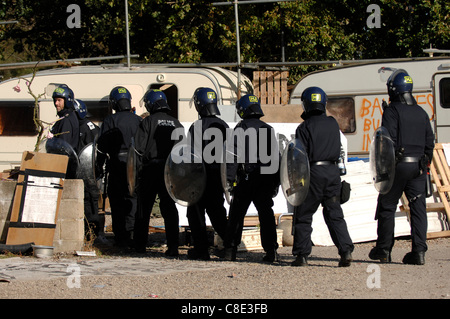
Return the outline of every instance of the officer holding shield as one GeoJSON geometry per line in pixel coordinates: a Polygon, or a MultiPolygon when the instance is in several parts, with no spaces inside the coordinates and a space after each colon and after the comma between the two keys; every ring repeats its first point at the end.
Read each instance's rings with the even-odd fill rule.
{"type": "Polygon", "coordinates": [[[137,206],[137,200],[135,194],[130,194],[127,185],[127,157],[129,147],[141,121],[140,117],[131,112],[131,93],[124,87],[119,86],[112,89],[109,96],[109,103],[115,113],[108,115],[104,120],[101,126],[97,147],[98,148],[97,159],[97,166],[101,174],[103,173],[103,166],[106,160],[106,170],[108,175],[107,184],[108,195],[110,200],[112,224],[116,245],[123,247],[128,247],[132,245],[132,241],[135,217],[137,206]]]}
{"type": "Polygon", "coordinates": [[[193,240],[194,248],[188,251],[188,258],[195,259],[209,260],[210,258],[208,250],[209,246],[205,218],[205,212],[207,213],[214,229],[221,238],[224,240],[227,221],[227,217],[226,210],[224,206],[224,195],[221,183],[220,162],[217,158],[222,159],[222,154],[215,154],[222,151],[228,125],[221,119],[216,116],[220,114],[217,104],[217,99],[216,92],[209,88],[202,87],[197,89],[194,94],[193,100],[200,119],[192,124],[189,130],[188,140],[194,148],[194,153],[201,154],[206,170],[206,183],[205,190],[200,200],[187,208],[187,216],[193,240]],[[203,152],[208,145],[213,145],[210,143],[215,143],[214,154],[203,152]]]}
{"type": "Polygon", "coordinates": [[[348,232],[340,202],[341,181],[339,169],[337,165],[341,153],[340,132],[337,121],[332,117],[326,115],[325,110],[327,98],[325,92],[320,87],[308,87],[301,95],[304,111],[301,116],[304,121],[296,129],[295,136],[303,145],[310,162],[310,186],[306,197],[303,203],[295,207],[293,225],[294,235],[293,254],[297,257],[291,266],[306,266],[308,257],[312,249],[311,235],[312,231],[311,227],[313,215],[322,203],[324,219],[329,229],[331,237],[341,257],[339,266],[350,266],[352,259],[353,244],[348,232]]]}
{"type": "Polygon", "coordinates": [[[135,223],[135,250],[145,254],[148,237],[148,231],[150,216],[157,194],[160,200],[159,206],[164,220],[167,245],[166,255],[172,257],[178,256],[179,236],[179,222],[178,211],[174,201],[169,195],[166,188],[164,178],[164,169],[166,161],[174,145],[177,141],[172,139],[172,134],[174,130],[179,129],[183,130],[183,127],[177,119],[168,114],[171,110],[166,97],[162,91],[150,89],[144,96],[143,100],[146,108],[150,115],[144,118],[137,131],[135,137],[135,147],[137,155],[137,180],[136,191],[138,195],[138,210],[135,223]]]}
{"type": "Polygon", "coordinates": [[[257,210],[260,223],[261,240],[262,246],[266,254],[262,260],[268,262],[274,262],[277,258],[276,252],[278,247],[275,220],[273,208],[273,197],[278,190],[280,184],[279,179],[279,164],[280,156],[274,131],[272,127],[260,119],[264,115],[258,97],[249,94],[242,97],[236,104],[237,113],[243,119],[235,127],[232,136],[228,136],[227,151],[237,155],[233,160],[227,159],[227,180],[232,190],[233,198],[230,205],[229,216],[224,243],[226,260],[235,260],[238,246],[241,241],[244,218],[252,201],[257,210]],[[263,158],[269,156],[268,160],[263,158]]]}
{"type": "MultiPolygon", "coordinates": [[[[54,138],[58,138],[70,145],[75,153],[78,151],[79,135],[79,126],[77,117],[75,113],[74,100],[74,92],[66,85],[60,85],[53,92],[52,96],[57,113],[59,118],[50,130],[50,132],[54,138]]],[[[67,179],[75,178],[77,163],[73,160],[69,160],[66,176],[67,179]]]]}
{"type": "Polygon", "coordinates": [[[88,111],[86,105],[82,100],[76,99],[75,102],[75,109],[79,124],[80,135],[79,139],[78,148],[80,162],[83,156],[87,155],[89,164],[85,167],[80,163],[80,167],[77,175],[83,175],[78,178],[82,178],[84,182],[84,202],[85,224],[85,235],[88,241],[90,238],[90,228],[92,227],[93,233],[97,239],[101,231],[100,226],[100,217],[98,213],[98,202],[100,193],[94,178],[94,172],[95,168],[91,166],[94,164],[92,147],[94,142],[97,138],[101,129],[96,124],[89,120],[88,111]],[[80,172],[80,170],[88,170],[88,172],[80,172]]]}
{"type": "Polygon", "coordinates": [[[386,194],[379,193],[376,215],[378,222],[376,246],[369,253],[369,258],[383,262],[391,262],[391,253],[394,243],[394,227],[395,213],[399,199],[404,191],[409,203],[411,219],[412,250],[404,256],[403,263],[408,264],[423,265],[425,261],[425,253],[427,249],[426,239],[427,235],[426,196],[426,187],[427,167],[432,160],[434,145],[434,136],[428,115],[417,103],[412,95],[413,81],[405,70],[399,69],[394,72],[387,81],[387,87],[390,100],[390,104],[385,108],[382,118],[382,127],[387,129],[394,145],[396,157],[396,163],[393,185],[386,194]]]}

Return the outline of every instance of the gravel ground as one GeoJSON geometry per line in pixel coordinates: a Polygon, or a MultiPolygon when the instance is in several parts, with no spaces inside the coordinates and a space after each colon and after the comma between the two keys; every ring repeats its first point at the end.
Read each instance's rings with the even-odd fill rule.
{"type": "MultiPolygon", "coordinates": [[[[367,256],[374,243],[355,244],[354,261],[349,268],[337,268],[338,260],[336,247],[320,247],[314,246],[308,267],[293,267],[289,264],[295,259],[291,254],[291,247],[283,247],[279,249],[280,261],[272,264],[262,263],[263,251],[239,252],[236,262],[223,261],[214,256],[208,263],[219,266],[214,270],[196,269],[197,261],[188,260],[186,255],[188,247],[182,247],[180,258],[168,260],[163,254],[163,247],[152,247],[141,262],[154,258],[173,263],[190,263],[190,270],[176,273],[156,274],[145,276],[129,276],[126,272],[118,276],[82,276],[80,288],[69,288],[66,278],[33,280],[15,280],[0,282],[0,299],[20,299],[24,298],[45,299],[181,299],[243,299],[247,300],[266,299],[450,299],[450,237],[428,240],[429,249],[426,256],[426,264],[422,266],[405,265],[401,263],[402,258],[410,249],[410,239],[397,240],[393,252],[393,264],[381,264],[370,260],[367,256]]],[[[123,252],[113,257],[118,258],[136,257],[133,252],[123,252]]],[[[64,258],[73,258],[76,263],[89,257],[64,256],[64,258]]],[[[113,258],[109,255],[99,258],[113,258]]],[[[62,257],[54,256],[55,261],[62,257]]]]}

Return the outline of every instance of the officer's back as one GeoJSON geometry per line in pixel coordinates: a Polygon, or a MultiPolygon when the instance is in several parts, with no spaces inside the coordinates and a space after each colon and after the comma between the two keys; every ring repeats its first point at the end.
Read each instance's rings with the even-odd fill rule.
{"type": "Polygon", "coordinates": [[[115,113],[107,116],[102,123],[98,145],[100,151],[104,153],[108,153],[112,159],[119,154],[123,154],[128,151],[132,140],[142,119],[131,111],[131,96],[127,89],[122,87],[115,87],[110,94],[110,103],[115,113]]]}
{"type": "Polygon", "coordinates": [[[169,155],[176,140],[172,140],[172,134],[175,129],[182,128],[181,123],[176,119],[164,111],[159,110],[146,117],[141,124],[141,128],[135,138],[138,152],[142,153],[142,163],[144,166],[152,163],[164,161],[169,155]]]}
{"type": "Polygon", "coordinates": [[[427,149],[427,145],[432,145],[433,135],[430,129],[430,125],[428,115],[416,102],[414,99],[410,102],[406,103],[402,101],[400,96],[391,99],[390,105],[385,110],[383,116],[383,126],[388,128],[390,135],[397,147],[401,147],[404,149],[403,154],[405,156],[416,156],[420,157],[425,152],[429,158],[432,158],[432,148],[427,149]]]}
{"type": "Polygon", "coordinates": [[[301,139],[309,142],[304,143],[310,162],[323,161],[331,161],[335,162],[338,160],[340,153],[340,135],[338,123],[334,118],[326,115],[325,113],[315,115],[303,115],[307,120],[300,125],[306,129],[297,129],[297,134],[301,135],[301,139]]]}

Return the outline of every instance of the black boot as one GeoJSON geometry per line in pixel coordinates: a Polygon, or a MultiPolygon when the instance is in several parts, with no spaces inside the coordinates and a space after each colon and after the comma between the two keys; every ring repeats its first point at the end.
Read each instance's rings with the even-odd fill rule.
{"type": "Polygon", "coordinates": [[[307,257],[299,255],[295,258],[297,259],[291,263],[291,266],[308,266],[307,259],[307,257]]]}
{"type": "Polygon", "coordinates": [[[168,257],[177,257],[179,256],[178,247],[168,247],[166,251],[165,250],[165,255],[168,257]]]}
{"type": "Polygon", "coordinates": [[[350,266],[353,259],[352,260],[352,255],[350,251],[341,254],[341,258],[338,265],[340,266],[338,267],[348,267],[350,266]]]}
{"type": "Polygon", "coordinates": [[[188,259],[195,260],[210,260],[210,256],[208,251],[207,249],[203,249],[201,250],[193,248],[193,249],[188,250],[188,259]]]}
{"type": "Polygon", "coordinates": [[[425,263],[425,252],[423,251],[419,252],[410,252],[405,255],[402,262],[405,264],[420,265],[424,265],[425,263]]]}
{"type": "Polygon", "coordinates": [[[229,248],[225,248],[224,253],[224,259],[228,261],[234,261],[236,260],[236,256],[237,248],[233,247],[229,248]]]}
{"type": "Polygon", "coordinates": [[[391,255],[390,251],[383,249],[379,249],[381,248],[373,247],[369,254],[369,258],[373,260],[380,260],[381,263],[389,263],[393,260],[391,260],[391,255]]]}
{"type": "Polygon", "coordinates": [[[275,249],[267,252],[265,256],[263,257],[263,261],[271,263],[275,261],[278,261],[278,256],[276,251],[275,249]]]}

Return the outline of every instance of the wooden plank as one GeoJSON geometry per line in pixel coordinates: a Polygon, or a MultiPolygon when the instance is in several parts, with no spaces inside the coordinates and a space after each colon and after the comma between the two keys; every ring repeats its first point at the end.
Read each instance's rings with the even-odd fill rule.
{"type": "Polygon", "coordinates": [[[450,190],[450,185],[445,185],[443,186],[439,186],[438,188],[438,192],[449,192],[450,190]]]}
{"type": "Polygon", "coordinates": [[[281,104],[288,104],[289,98],[288,88],[287,85],[288,81],[289,73],[288,71],[283,71],[281,74],[281,104]]]}
{"type": "MultiPolygon", "coordinates": [[[[6,244],[14,245],[17,244],[23,244],[32,242],[37,245],[53,246],[53,240],[62,193],[62,188],[64,184],[64,178],[59,178],[59,183],[60,187],[55,198],[56,206],[52,206],[55,210],[54,220],[49,223],[42,224],[23,220],[21,215],[24,210],[24,204],[26,197],[30,194],[26,191],[24,174],[19,175],[13,201],[13,205],[9,222],[6,244]]],[[[46,172],[65,174],[68,162],[68,157],[63,155],[31,152],[23,152],[21,167],[21,171],[32,170],[42,172],[42,177],[46,177],[46,172]]],[[[42,209],[46,209],[45,205],[42,209]]],[[[52,185],[51,189],[54,189],[52,185]]]]}
{"type": "Polygon", "coordinates": [[[252,83],[253,83],[254,90],[253,94],[259,98],[260,98],[260,71],[254,71],[253,74],[253,79],[252,83]]]}
{"type": "Polygon", "coordinates": [[[281,74],[279,71],[274,73],[274,91],[273,104],[280,104],[281,102],[281,74]]]}
{"type": "Polygon", "coordinates": [[[446,177],[446,183],[449,184],[450,178],[450,168],[447,164],[447,160],[445,156],[442,143],[440,143],[438,144],[436,149],[443,167],[444,172],[446,177]]]}
{"type": "Polygon", "coordinates": [[[427,239],[433,239],[437,238],[450,237],[450,232],[448,229],[447,231],[443,231],[437,232],[427,233],[427,239]]]}
{"type": "Polygon", "coordinates": [[[267,95],[267,99],[266,104],[274,104],[274,98],[273,100],[274,92],[274,76],[273,72],[266,72],[267,95]]]}
{"type": "Polygon", "coordinates": [[[445,156],[443,151],[443,147],[441,143],[437,143],[434,150],[433,154],[433,158],[432,162],[430,166],[430,171],[434,176],[434,181],[436,185],[438,192],[440,198],[444,206],[447,218],[447,223],[450,223],[450,205],[448,199],[448,190],[449,183],[450,173],[445,156]]]}
{"type": "Polygon", "coordinates": [[[266,72],[262,71],[261,73],[260,71],[260,103],[263,104],[267,104],[267,99],[266,80],[266,72]]]}

